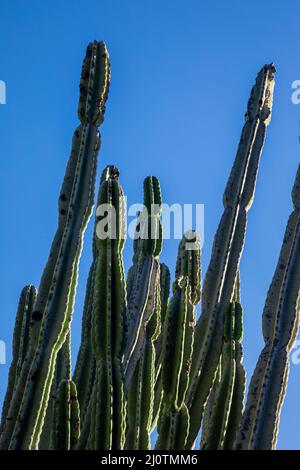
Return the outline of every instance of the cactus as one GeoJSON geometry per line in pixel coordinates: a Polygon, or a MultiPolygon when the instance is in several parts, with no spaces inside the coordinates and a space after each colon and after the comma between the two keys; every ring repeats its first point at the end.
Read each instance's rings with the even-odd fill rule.
{"type": "Polygon", "coordinates": [[[0,441],[0,449],[37,449],[49,398],[57,354],[65,339],[68,332],[74,305],[78,273],[78,268],[84,232],[92,212],[97,160],[97,156],[100,146],[100,135],[97,127],[102,122],[109,82],[109,60],[105,45],[96,41],[88,46],[86,57],[83,64],[78,113],[81,123],[74,133],[72,149],[60,195],[58,207],[59,213],[58,228],[51,248],[50,255],[43,274],[32,314],[31,331],[31,342],[21,371],[19,380],[12,397],[0,441]]]}
{"type": "Polygon", "coordinates": [[[293,211],[290,216],[287,224],[279,259],[268,293],[263,313],[262,323],[265,345],[258,360],[249,388],[247,402],[237,444],[237,449],[275,449],[278,433],[280,414],[286,390],[289,368],[289,355],[297,334],[299,326],[299,296],[300,274],[300,167],[299,165],[292,193],[293,211]]]}
{"type": "Polygon", "coordinates": [[[134,245],[134,255],[133,260],[134,264],[129,273],[130,295],[128,299],[128,339],[125,352],[124,364],[125,370],[125,386],[128,390],[137,363],[141,356],[145,345],[146,335],[145,333],[146,327],[155,309],[156,302],[157,286],[159,283],[159,257],[162,247],[162,228],[160,218],[162,203],[160,185],[157,178],[150,176],[145,179],[144,184],[144,211],[140,214],[139,221],[137,225],[138,234],[134,245]]]}
{"type": "Polygon", "coordinates": [[[164,297],[167,286],[162,287],[164,292],[160,292],[161,282],[166,281],[166,270],[163,266],[162,277],[158,257],[161,251],[162,241],[162,231],[160,218],[161,208],[161,194],[159,180],[155,177],[147,177],[144,182],[144,213],[140,214],[135,233],[133,264],[128,274],[128,282],[129,288],[128,297],[129,337],[125,359],[125,387],[127,384],[128,418],[126,445],[126,449],[150,449],[150,435],[152,428],[155,392],[155,373],[156,353],[155,342],[160,335],[161,321],[161,300],[165,302],[164,297]]]}
{"type": "Polygon", "coordinates": [[[223,197],[224,211],[215,238],[210,263],[205,278],[202,297],[202,314],[196,326],[190,385],[187,400],[187,404],[192,418],[190,424],[190,431],[187,443],[187,449],[192,447],[200,429],[204,407],[215,377],[221,354],[224,314],[226,306],[231,302],[234,292],[234,287],[244,242],[247,218],[247,212],[252,204],[258,167],[266,133],[266,129],[271,117],[272,102],[274,83],[274,65],[266,66],[259,72],[248,103],[246,119],[236,157],[223,197]]]}
{"type": "Polygon", "coordinates": [[[33,308],[37,295],[37,291],[35,287],[31,285],[24,287],[20,295],[13,336],[13,357],[9,372],[7,389],[2,410],[1,429],[0,434],[3,430],[5,421],[9,408],[13,393],[17,383],[28,348],[29,349],[31,340],[30,335],[30,320],[33,308]]]}
{"type": "Polygon", "coordinates": [[[115,211],[116,218],[108,217],[108,230],[113,229],[112,225],[115,219],[116,227],[114,236],[102,238],[96,228],[97,261],[95,269],[92,317],[92,344],[96,365],[96,390],[93,407],[95,425],[91,432],[91,444],[93,449],[122,449],[124,445],[125,433],[125,405],[122,362],[127,324],[127,313],[126,290],[122,254],[125,238],[125,203],[123,191],[119,183],[119,173],[115,166],[108,166],[103,173],[99,192],[96,225],[100,224],[105,218],[104,214],[98,216],[98,209],[104,204],[111,208],[111,212],[115,211]]]}
{"type": "Polygon", "coordinates": [[[108,53],[103,43],[95,41],[88,46],[82,69],[78,115],[80,123],[74,134],[71,153],[59,199],[58,227],[38,290],[26,285],[21,294],[14,331],[13,356],[3,408],[0,435],[0,449],[89,449],[94,450],[151,449],[151,431],[157,426],[158,436],[156,449],[179,450],[192,448],[202,423],[201,449],[275,449],[281,408],[285,394],[288,376],[288,356],[299,325],[300,247],[300,166],[292,193],[294,209],[289,219],[278,264],[268,294],[263,315],[263,332],[265,345],[252,378],[244,412],[245,373],[242,363],[242,311],[240,297],[239,265],[244,243],[248,211],[252,203],[259,162],[271,113],[275,68],[268,64],[259,72],[248,103],[246,119],[236,157],[223,197],[224,212],[217,231],[202,293],[202,312],[196,325],[196,308],[201,296],[201,258],[199,237],[193,230],[185,234],[179,245],[172,296],[169,301],[170,274],[166,265],[160,262],[162,247],[162,201],[159,181],[154,175],[144,179],[144,209],[139,215],[134,243],[133,263],[125,280],[123,257],[126,229],[124,193],[119,181],[119,171],[112,164],[106,167],[101,176],[93,240],[93,258],[87,282],[82,321],[81,343],[72,379],[70,346],[71,325],[84,232],[92,213],[97,159],[100,142],[99,126],[103,121],[110,76],[108,53]]]}

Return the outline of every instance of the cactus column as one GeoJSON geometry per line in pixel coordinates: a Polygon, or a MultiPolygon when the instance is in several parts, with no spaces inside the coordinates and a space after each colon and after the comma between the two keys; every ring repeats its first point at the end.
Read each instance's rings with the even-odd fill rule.
{"type": "Polygon", "coordinates": [[[92,424],[89,441],[89,448],[96,450],[123,449],[125,437],[126,413],[123,380],[123,367],[122,363],[127,323],[126,288],[122,255],[126,235],[125,204],[124,194],[119,182],[119,173],[116,167],[108,166],[104,171],[101,179],[96,216],[96,238],[97,258],[95,270],[92,318],[92,328],[93,348],[96,364],[95,392],[93,396],[92,413],[92,424]],[[104,221],[108,231],[102,231],[102,225],[104,221]]]}
{"type": "Polygon", "coordinates": [[[81,254],[84,233],[92,212],[98,151],[100,147],[100,135],[97,127],[102,123],[108,91],[110,74],[108,53],[104,44],[96,41],[88,46],[82,70],[78,115],[81,122],[73,137],[72,149],[59,199],[59,216],[58,227],[41,281],[32,316],[31,333],[32,339],[30,348],[24,361],[19,380],[13,395],[0,441],[0,449],[37,449],[42,430],[54,373],[57,353],[65,340],[72,316],[77,283],[79,259],[81,254]]]}
{"type": "Polygon", "coordinates": [[[286,229],[279,259],[268,293],[263,314],[262,322],[265,345],[258,360],[249,388],[247,402],[237,444],[237,449],[274,449],[277,441],[280,413],[286,391],[289,368],[289,355],[299,328],[299,299],[300,277],[300,167],[299,165],[292,193],[292,198],[294,209],[289,218],[286,229]]]}
{"type": "Polygon", "coordinates": [[[140,223],[137,225],[140,230],[139,239],[135,240],[134,265],[130,268],[129,276],[130,294],[128,300],[128,322],[129,330],[124,359],[125,371],[125,388],[129,388],[130,382],[135,370],[136,365],[142,354],[146,338],[146,327],[155,309],[156,301],[155,297],[158,292],[157,287],[159,283],[159,258],[162,248],[162,228],[160,219],[162,204],[160,185],[158,179],[153,176],[149,176],[144,181],[144,210],[140,217],[140,223]]]}
{"type": "Polygon", "coordinates": [[[126,449],[150,449],[150,435],[152,427],[154,404],[155,374],[155,365],[156,357],[155,342],[160,334],[161,326],[161,318],[160,265],[158,260],[162,245],[162,230],[160,218],[161,212],[161,194],[159,180],[152,175],[144,180],[144,211],[140,216],[135,235],[133,265],[129,272],[129,290],[128,294],[129,302],[129,339],[126,350],[125,361],[126,370],[125,383],[128,400],[128,426],[126,440],[126,449]]]}
{"type": "Polygon", "coordinates": [[[247,218],[247,214],[253,199],[258,167],[266,133],[266,129],[271,117],[275,70],[273,64],[266,66],[259,72],[248,103],[246,118],[236,157],[224,194],[224,211],[215,237],[211,259],[205,278],[202,299],[202,314],[196,326],[195,337],[195,345],[193,355],[190,384],[187,397],[187,404],[191,415],[190,431],[187,443],[187,449],[192,447],[200,429],[203,410],[215,377],[221,353],[224,315],[226,308],[233,298],[234,287],[244,242],[247,218]]]}

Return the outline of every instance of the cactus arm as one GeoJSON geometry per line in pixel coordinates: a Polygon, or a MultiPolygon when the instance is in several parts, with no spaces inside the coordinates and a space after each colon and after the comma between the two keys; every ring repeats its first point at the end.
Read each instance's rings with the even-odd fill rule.
{"type": "MultiPolygon", "coordinates": [[[[97,157],[100,141],[99,131],[88,115],[82,118],[81,124],[74,134],[72,150],[59,200],[59,222],[49,258],[42,277],[34,311],[32,315],[33,321],[32,331],[33,347],[28,354],[27,363],[24,367],[24,383],[20,384],[24,393],[16,389],[10,408],[10,420],[9,425],[5,426],[1,447],[5,441],[13,449],[28,449],[37,448],[55,367],[56,355],[66,336],[72,313],[76,288],[78,267],[84,232],[92,211],[97,157]]],[[[92,76],[95,72],[95,64],[105,70],[106,82],[102,83],[93,82],[94,89],[93,96],[106,96],[108,87],[109,69],[109,62],[104,44],[95,42],[88,49],[87,54],[92,57],[89,72],[92,76]]],[[[90,102],[92,106],[98,106],[98,99],[90,102]]],[[[82,87],[81,95],[85,93],[82,87]]]]}
{"type": "Polygon", "coordinates": [[[162,230],[160,216],[161,214],[162,202],[160,186],[158,179],[153,176],[149,176],[144,181],[144,211],[140,216],[138,226],[140,233],[135,241],[134,246],[133,268],[130,275],[130,295],[128,301],[129,333],[125,353],[124,363],[125,373],[125,388],[128,389],[134,370],[143,350],[145,343],[145,333],[146,327],[155,308],[155,293],[159,271],[159,263],[158,259],[162,248],[162,230]]]}
{"type": "Polygon", "coordinates": [[[278,263],[268,293],[263,314],[263,332],[265,344],[257,363],[249,388],[246,406],[236,448],[249,449],[273,449],[276,445],[281,408],[286,391],[289,366],[288,357],[299,327],[300,248],[300,168],[299,166],[292,194],[294,209],[289,218],[278,263]]]}
{"type": "Polygon", "coordinates": [[[13,336],[13,341],[12,362],[9,370],[8,381],[8,385],[3,405],[1,424],[1,432],[2,432],[5,422],[13,392],[17,385],[17,381],[20,376],[21,371],[27,351],[30,346],[30,320],[35,300],[37,295],[37,291],[34,286],[30,285],[24,287],[21,292],[18,307],[13,336]]]}
{"type": "Polygon", "coordinates": [[[184,400],[187,387],[189,372],[189,366],[188,359],[191,355],[193,344],[193,334],[188,331],[194,327],[194,319],[195,313],[193,308],[189,308],[188,302],[188,298],[191,294],[190,287],[186,278],[182,278],[179,282],[179,286],[176,290],[170,302],[167,316],[166,331],[164,345],[164,356],[162,373],[163,377],[164,399],[168,408],[173,406],[176,411],[180,409],[184,400]]]}
{"type": "Polygon", "coordinates": [[[168,304],[169,299],[170,285],[170,272],[168,267],[164,263],[160,263],[160,295],[161,321],[160,319],[161,327],[161,333],[156,340],[154,344],[155,346],[155,355],[156,359],[155,368],[155,389],[154,393],[153,414],[152,430],[154,429],[157,423],[159,416],[161,405],[163,393],[162,375],[161,371],[162,365],[162,346],[164,326],[168,304]]]}
{"type": "Polygon", "coordinates": [[[224,194],[224,212],[218,228],[213,247],[211,259],[205,279],[202,300],[202,314],[196,326],[194,351],[190,385],[187,402],[192,418],[190,425],[190,433],[187,444],[187,449],[192,447],[200,428],[204,405],[212,385],[218,366],[222,343],[222,326],[225,309],[233,297],[236,276],[243,247],[246,227],[247,214],[253,199],[259,162],[265,138],[266,129],[271,117],[272,100],[274,84],[274,68],[272,64],[263,68],[258,75],[249,100],[246,119],[236,157],[224,194]]]}
{"type": "MultiPolygon", "coordinates": [[[[126,289],[122,253],[125,236],[124,228],[125,206],[124,194],[118,179],[119,173],[115,167],[109,165],[103,173],[99,192],[98,205],[108,204],[115,209],[117,217],[116,222],[116,238],[108,237],[104,239],[96,238],[98,254],[95,275],[95,283],[92,320],[92,330],[94,354],[97,365],[97,374],[101,373],[101,377],[98,377],[98,385],[95,397],[95,411],[96,415],[93,442],[95,449],[123,449],[125,434],[125,406],[123,382],[123,367],[122,362],[127,309],[126,298],[126,289]]],[[[96,222],[100,222],[102,216],[98,217],[96,222]]]]}

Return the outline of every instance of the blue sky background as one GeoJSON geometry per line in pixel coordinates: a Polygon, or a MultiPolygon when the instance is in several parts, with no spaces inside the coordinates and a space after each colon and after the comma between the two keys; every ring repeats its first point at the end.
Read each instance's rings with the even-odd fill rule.
{"type": "MultiPolygon", "coordinates": [[[[112,83],[102,135],[103,144],[99,161],[99,172],[109,163],[117,164],[129,204],[141,201],[143,178],[154,173],[161,181],[164,201],[168,203],[205,203],[205,240],[203,250],[204,272],[209,260],[212,242],[222,211],[222,194],[236,151],[250,89],[260,68],[273,60],[277,68],[273,115],[262,158],[254,203],[250,212],[246,243],[241,265],[242,297],[245,312],[244,361],[249,379],[262,346],[261,315],[267,290],[273,274],[291,206],[290,192],[299,159],[300,107],[291,103],[291,83],[300,77],[299,30],[300,5],[293,1],[229,1],[202,2],[195,0],[105,0],[25,1],[2,2],[0,9],[0,78],[7,84],[7,105],[0,105],[0,209],[2,224],[0,235],[0,339],[6,341],[8,363],[11,358],[11,339],[19,292],[26,283],[38,284],[57,224],[57,199],[69,153],[72,134],[77,124],[78,86],[82,61],[87,43],[95,38],[106,40],[112,63],[112,83]]],[[[300,449],[299,431],[300,409],[299,403],[300,365],[292,365],[287,396],[282,413],[278,449],[300,449]]],[[[78,347],[85,282],[91,256],[91,223],[86,235],[73,327],[74,353],[78,347]]],[[[162,258],[174,273],[177,241],[165,241],[162,258]]],[[[0,397],[2,401],[6,383],[8,366],[0,365],[0,397]]],[[[126,269],[131,265],[132,244],[129,239],[124,254],[126,269]]]]}

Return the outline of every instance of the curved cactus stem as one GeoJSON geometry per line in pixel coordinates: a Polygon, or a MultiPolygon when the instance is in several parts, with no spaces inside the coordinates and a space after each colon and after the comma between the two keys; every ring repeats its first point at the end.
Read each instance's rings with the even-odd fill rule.
{"type": "Polygon", "coordinates": [[[125,343],[125,338],[127,326],[127,312],[126,289],[122,254],[126,232],[125,231],[125,201],[124,194],[119,182],[119,172],[114,166],[108,166],[104,171],[101,179],[96,216],[96,242],[98,254],[95,270],[92,324],[93,351],[96,362],[96,372],[97,388],[94,399],[94,410],[95,416],[93,434],[91,442],[95,450],[102,449],[106,450],[123,448],[125,437],[125,426],[126,414],[123,381],[123,366],[122,361],[125,343]],[[105,204],[112,216],[107,220],[109,236],[104,237],[98,230],[98,226],[105,220],[106,216],[98,211],[105,204]],[[116,233],[112,236],[114,228],[116,233]],[[115,219],[111,214],[115,213],[115,219]],[[112,227],[115,221],[116,226],[112,227]]]}
{"type": "Polygon", "coordinates": [[[246,406],[237,444],[237,449],[274,449],[276,445],[281,409],[286,391],[289,367],[289,355],[298,331],[299,323],[300,254],[300,167],[299,165],[292,195],[294,209],[289,218],[285,233],[278,263],[268,293],[264,309],[262,322],[265,345],[258,360],[249,388],[246,406]]]}
{"type": "Polygon", "coordinates": [[[188,394],[187,403],[191,417],[189,437],[187,443],[187,448],[192,448],[199,431],[204,407],[215,377],[221,352],[222,340],[223,319],[226,306],[233,300],[235,282],[244,242],[247,218],[247,213],[253,200],[258,167],[266,133],[266,128],[270,120],[271,114],[275,68],[272,64],[264,66],[258,75],[249,100],[246,119],[236,157],[224,194],[224,211],[215,237],[211,259],[204,282],[202,301],[202,313],[196,327],[194,352],[193,356],[190,385],[188,394]]]}
{"type": "Polygon", "coordinates": [[[8,412],[14,389],[16,388],[26,354],[30,345],[30,321],[34,303],[37,295],[37,291],[35,287],[31,285],[28,285],[23,288],[20,295],[13,336],[12,362],[9,370],[8,381],[8,385],[2,408],[1,431],[3,430],[8,412]]]}
{"type": "Polygon", "coordinates": [[[32,346],[29,350],[21,372],[19,384],[13,395],[7,421],[0,440],[0,448],[21,449],[37,449],[49,398],[54,373],[57,354],[65,340],[72,316],[77,283],[79,261],[81,253],[84,233],[93,209],[94,189],[98,153],[100,146],[100,135],[97,127],[103,119],[103,104],[107,96],[109,79],[109,58],[103,43],[95,42],[88,47],[82,78],[89,86],[87,91],[82,85],[80,102],[89,104],[82,106],[87,110],[79,113],[81,124],[75,132],[72,145],[72,149],[59,199],[59,215],[58,228],[51,249],[50,255],[42,277],[32,316],[32,346]],[[107,78],[99,81],[99,76],[107,78]],[[102,100],[99,107],[99,96],[102,100]],[[94,118],[95,113],[98,117],[94,118]]]}

